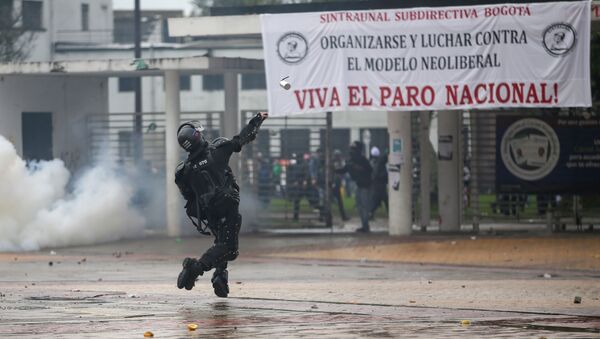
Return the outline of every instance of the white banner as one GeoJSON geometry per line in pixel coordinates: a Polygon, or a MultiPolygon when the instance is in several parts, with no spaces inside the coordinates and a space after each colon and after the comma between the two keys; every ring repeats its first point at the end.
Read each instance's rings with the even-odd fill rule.
{"type": "Polygon", "coordinates": [[[458,7],[282,14],[261,14],[261,20],[270,113],[275,116],[328,111],[360,111],[437,110],[506,107],[579,107],[592,105],[589,65],[590,27],[590,1],[494,5],[458,7]],[[292,87],[280,86],[280,80],[286,77],[292,87]]]}

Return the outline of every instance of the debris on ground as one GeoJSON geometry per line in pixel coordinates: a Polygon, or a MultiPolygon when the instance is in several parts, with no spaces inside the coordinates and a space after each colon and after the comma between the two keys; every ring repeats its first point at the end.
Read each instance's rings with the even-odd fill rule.
{"type": "Polygon", "coordinates": [[[53,262],[51,260],[48,264],[49,266],[53,266],[53,262]]]}
{"type": "Polygon", "coordinates": [[[191,323],[187,325],[188,330],[191,331],[195,331],[198,327],[198,325],[193,323],[191,323]]]}
{"type": "Polygon", "coordinates": [[[154,336],[153,332],[149,331],[145,331],[147,332],[144,332],[144,337],[154,337],[154,336]]]}
{"type": "Polygon", "coordinates": [[[428,284],[432,284],[432,281],[430,280],[428,280],[428,284]]]}
{"type": "Polygon", "coordinates": [[[548,273],[544,273],[543,276],[543,278],[549,279],[552,278],[552,275],[548,273]]]}
{"type": "Polygon", "coordinates": [[[452,245],[456,245],[456,241],[452,241],[451,244],[452,245]]]}
{"type": "Polygon", "coordinates": [[[57,253],[53,250],[51,250],[50,253],[50,255],[56,255],[57,253]]]}
{"type": "Polygon", "coordinates": [[[317,305],[313,305],[312,304],[311,309],[318,309],[318,306],[317,305]]]}
{"type": "Polygon", "coordinates": [[[475,240],[478,238],[475,236],[471,236],[470,238],[471,240],[475,240]]]}
{"type": "Polygon", "coordinates": [[[84,258],[80,261],[82,262],[86,262],[87,260],[87,258],[84,258]]]}
{"type": "Polygon", "coordinates": [[[122,254],[119,250],[119,252],[113,252],[112,255],[113,256],[117,258],[119,258],[123,255],[122,254]]]}
{"type": "Polygon", "coordinates": [[[416,303],[416,301],[414,300],[410,300],[409,303],[416,303]]]}
{"type": "Polygon", "coordinates": [[[461,288],[466,288],[466,285],[461,285],[461,288]]]}
{"type": "Polygon", "coordinates": [[[471,321],[469,320],[461,320],[460,322],[461,326],[469,326],[471,323],[471,321]]]}
{"type": "Polygon", "coordinates": [[[574,301],[575,304],[581,304],[582,300],[583,299],[579,296],[575,296],[574,301]]]}
{"type": "Polygon", "coordinates": [[[242,284],[242,282],[240,281],[236,281],[235,284],[242,284]]]}

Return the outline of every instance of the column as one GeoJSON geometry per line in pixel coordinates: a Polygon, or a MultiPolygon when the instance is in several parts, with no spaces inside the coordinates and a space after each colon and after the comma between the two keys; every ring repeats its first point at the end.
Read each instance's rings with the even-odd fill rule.
{"type": "MultiPolygon", "coordinates": [[[[221,127],[221,136],[230,138],[239,133],[240,127],[240,118],[238,88],[238,73],[224,73],[224,96],[225,100],[224,107],[224,115],[222,118],[221,127]]],[[[231,168],[236,178],[239,174],[240,168],[240,158],[238,154],[234,153],[229,162],[231,168]]]]}
{"type": "Polygon", "coordinates": [[[182,199],[177,187],[174,182],[175,170],[180,160],[180,148],[177,139],[177,132],[180,122],[180,100],[179,71],[165,71],[164,77],[165,81],[165,139],[166,160],[165,164],[166,168],[166,212],[167,230],[169,236],[179,236],[181,232],[182,199]]]}
{"type": "Polygon", "coordinates": [[[430,224],[430,213],[431,215],[430,204],[431,178],[431,148],[429,138],[430,116],[430,111],[421,111],[419,114],[420,118],[419,133],[420,166],[420,226],[422,231],[426,231],[426,229],[430,224]]]}
{"type": "Polygon", "coordinates": [[[388,186],[389,198],[389,235],[407,235],[411,233],[412,229],[412,156],[411,151],[412,147],[411,136],[411,116],[410,112],[388,112],[388,129],[390,141],[390,151],[388,160],[389,166],[389,182],[388,186]]]}
{"type": "Polygon", "coordinates": [[[462,165],[460,159],[459,145],[460,127],[459,120],[461,116],[461,111],[456,110],[452,111],[441,111],[438,115],[438,201],[440,220],[440,231],[451,232],[460,230],[460,222],[462,194],[462,178],[459,176],[462,171],[462,165]]]}

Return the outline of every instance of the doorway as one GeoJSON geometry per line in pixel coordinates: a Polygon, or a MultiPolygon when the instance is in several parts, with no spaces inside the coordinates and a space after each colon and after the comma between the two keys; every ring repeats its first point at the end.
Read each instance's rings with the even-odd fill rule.
{"type": "Polygon", "coordinates": [[[23,156],[24,160],[28,161],[51,160],[54,158],[53,153],[53,137],[52,112],[22,112],[22,134],[23,156]]]}

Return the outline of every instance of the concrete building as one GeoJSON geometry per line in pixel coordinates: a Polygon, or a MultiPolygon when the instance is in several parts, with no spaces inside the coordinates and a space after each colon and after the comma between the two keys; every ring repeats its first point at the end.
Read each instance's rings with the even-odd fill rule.
{"type": "MultiPolygon", "coordinates": [[[[132,11],[113,11],[111,0],[87,1],[72,0],[42,1],[14,0],[13,7],[14,13],[23,13],[24,23],[34,32],[26,61],[123,60],[133,60],[132,25],[132,11]]],[[[169,36],[166,23],[167,19],[184,16],[181,11],[142,10],[142,58],[176,58],[196,56],[233,57],[263,59],[262,44],[260,36],[237,37],[233,36],[205,39],[174,38],[169,36]]],[[[224,108],[224,81],[222,75],[196,75],[182,74],[180,82],[182,112],[222,112],[224,108]]],[[[386,119],[384,114],[371,114],[348,113],[336,115],[333,123],[335,138],[341,140],[339,144],[348,145],[351,140],[361,139],[372,142],[383,148],[387,145],[386,119]]],[[[125,77],[111,77],[104,86],[108,96],[108,107],[91,105],[86,108],[90,115],[101,115],[105,113],[132,113],[134,109],[133,79],[125,77]]],[[[264,78],[264,74],[246,74],[239,79],[239,106],[241,110],[262,110],[267,108],[266,81],[279,81],[264,78]]],[[[142,111],[148,113],[165,112],[164,80],[163,76],[147,76],[142,78],[142,111]]],[[[60,115],[56,113],[53,121],[58,125],[60,115]]],[[[38,111],[51,112],[50,108],[44,109],[40,107],[38,111]]],[[[19,88],[10,84],[15,91],[22,92],[19,88]]],[[[54,152],[53,156],[61,156],[60,152],[54,152]]],[[[73,95],[80,98],[76,90],[73,95]]],[[[22,139],[15,135],[14,140],[22,139]]]]}

